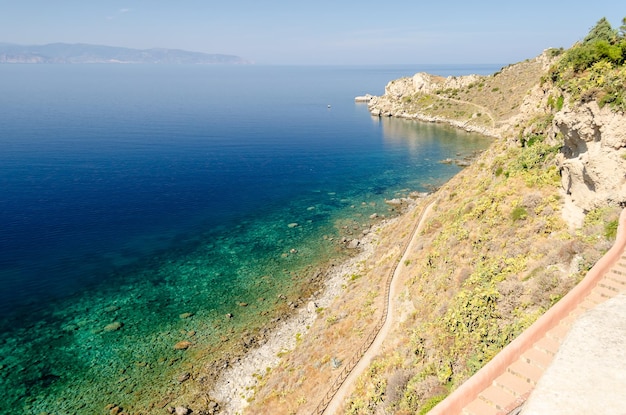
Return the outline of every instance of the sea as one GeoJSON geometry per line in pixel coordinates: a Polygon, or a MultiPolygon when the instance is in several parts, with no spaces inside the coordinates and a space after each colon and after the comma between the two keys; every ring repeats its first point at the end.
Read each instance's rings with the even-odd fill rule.
{"type": "Polygon", "coordinates": [[[351,255],[344,242],[346,229],[367,228],[378,220],[398,214],[385,200],[434,190],[461,169],[441,160],[461,158],[487,148],[491,139],[444,126],[399,119],[371,117],[365,104],[354,103],[355,95],[382,95],[387,82],[423,71],[443,76],[495,73],[502,65],[281,66],[113,65],[88,65],[0,65],[0,391],[0,414],[97,414],[117,405],[129,413],[151,413],[182,393],[243,336],[257,333],[290,309],[285,305],[309,295],[320,270],[351,255]]]}

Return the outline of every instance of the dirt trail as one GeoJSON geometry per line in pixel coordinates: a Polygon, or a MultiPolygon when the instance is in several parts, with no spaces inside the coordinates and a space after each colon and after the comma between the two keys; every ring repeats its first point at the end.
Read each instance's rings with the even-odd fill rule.
{"type": "Polygon", "coordinates": [[[429,203],[420,216],[418,225],[414,232],[411,240],[403,254],[398,266],[393,274],[389,292],[387,299],[388,314],[385,322],[372,344],[348,376],[332,399],[324,412],[325,415],[333,415],[338,414],[343,407],[346,399],[354,389],[354,383],[364,370],[368,368],[373,358],[378,355],[383,344],[387,336],[396,322],[398,315],[394,302],[403,286],[401,277],[406,268],[404,264],[409,255],[413,253],[416,245],[419,240],[418,236],[423,227],[425,220],[429,215],[436,201],[429,203]]]}

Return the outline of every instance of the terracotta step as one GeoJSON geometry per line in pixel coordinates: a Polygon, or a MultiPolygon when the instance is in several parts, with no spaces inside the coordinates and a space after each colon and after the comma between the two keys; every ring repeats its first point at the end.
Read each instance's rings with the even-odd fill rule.
{"type": "Polygon", "coordinates": [[[481,392],[479,397],[483,399],[488,403],[495,406],[499,410],[503,410],[511,406],[516,400],[516,396],[508,391],[495,385],[491,385],[481,392]]]}
{"type": "Polygon", "coordinates": [[[462,411],[462,415],[497,415],[499,411],[498,411],[496,407],[479,398],[477,398],[467,405],[462,411]]]}
{"type": "Polygon", "coordinates": [[[620,284],[626,285],[626,272],[616,271],[618,270],[612,269],[606,274],[605,278],[610,279],[620,284]]]}
{"type": "Polygon", "coordinates": [[[558,350],[560,346],[560,342],[556,339],[545,336],[536,342],[533,346],[539,350],[554,356],[558,350]]]}
{"type": "Polygon", "coordinates": [[[571,312],[559,322],[560,325],[564,325],[566,327],[571,328],[574,322],[583,314],[582,310],[581,310],[577,308],[571,312]]]}
{"type": "Polygon", "coordinates": [[[516,399],[517,399],[526,395],[533,389],[533,385],[521,378],[509,372],[506,372],[494,380],[494,385],[503,389],[514,395],[516,399]]]}
{"type": "Polygon", "coordinates": [[[587,311],[591,309],[622,292],[626,292],[626,253],[623,253],[619,262],[614,265],[568,316],[563,319],[530,348],[522,353],[521,357],[507,368],[505,372],[492,381],[492,385],[480,393],[478,397],[463,409],[462,414],[467,415],[503,415],[525,400],[532,391],[545,370],[549,367],[562,342],[568,334],[574,322],[587,311]]]}
{"type": "Polygon", "coordinates": [[[534,387],[539,379],[543,373],[542,369],[536,366],[530,364],[520,359],[509,366],[507,370],[514,375],[519,377],[528,382],[534,387]]]}
{"type": "Polygon", "coordinates": [[[602,286],[603,285],[597,284],[593,289],[591,294],[599,295],[605,298],[606,299],[613,298],[617,293],[616,291],[602,286]]]}
{"type": "Polygon", "coordinates": [[[585,299],[578,305],[586,310],[587,310],[595,308],[597,305],[602,303],[606,301],[606,298],[597,293],[592,292],[588,294],[585,298],[585,299]]]}
{"type": "Polygon", "coordinates": [[[626,284],[618,282],[610,278],[605,278],[598,282],[598,286],[602,287],[604,288],[615,292],[615,294],[619,294],[621,292],[626,289],[626,284]]]}
{"type": "Polygon", "coordinates": [[[583,309],[579,304],[575,309],[570,312],[568,316],[562,319],[560,323],[563,324],[570,325],[586,312],[587,309],[583,309]]]}
{"type": "Polygon", "coordinates": [[[614,271],[616,274],[621,275],[626,275],[626,264],[624,263],[617,263],[613,265],[609,271],[609,272],[614,271]]]}
{"type": "Polygon", "coordinates": [[[547,337],[556,340],[560,343],[563,341],[569,332],[571,328],[565,325],[558,324],[553,328],[548,331],[545,335],[547,337]]]}
{"type": "Polygon", "coordinates": [[[528,363],[532,365],[536,366],[544,370],[549,366],[553,359],[554,355],[547,352],[538,348],[532,347],[526,351],[522,354],[522,358],[528,363]]]}

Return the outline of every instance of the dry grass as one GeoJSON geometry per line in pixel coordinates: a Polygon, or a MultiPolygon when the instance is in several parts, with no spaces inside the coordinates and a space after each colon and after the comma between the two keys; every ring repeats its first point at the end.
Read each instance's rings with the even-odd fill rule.
{"type": "Polygon", "coordinates": [[[571,289],[609,246],[597,224],[612,220],[619,214],[619,209],[607,209],[595,223],[591,222],[578,232],[571,232],[559,215],[560,201],[558,180],[538,185],[527,177],[545,171],[548,166],[497,177],[493,174],[495,161],[501,160],[502,149],[495,145],[478,162],[455,177],[438,192],[437,213],[431,217],[422,235],[424,249],[411,258],[411,279],[407,289],[414,311],[401,327],[392,335],[390,341],[397,344],[392,353],[383,355],[374,363],[387,377],[369,374],[364,376],[346,412],[354,414],[373,414],[383,407],[393,413],[415,413],[462,383],[549,307],[571,289]],[[397,371],[413,374],[406,386],[403,394],[378,392],[376,386],[389,381],[397,371]],[[517,206],[528,212],[522,219],[512,215],[517,206]],[[406,356],[401,366],[393,362],[393,356],[406,356]]]}
{"type": "Polygon", "coordinates": [[[449,92],[457,99],[479,105],[487,109],[492,116],[499,122],[508,119],[517,114],[522,101],[530,89],[539,84],[541,77],[544,73],[543,65],[539,60],[533,59],[502,68],[502,70],[493,75],[485,77],[480,81],[466,88],[449,92]]]}
{"type": "Polygon", "coordinates": [[[476,81],[462,88],[444,88],[443,79],[439,79],[441,88],[430,93],[420,93],[398,97],[392,94],[383,96],[380,102],[380,108],[383,113],[390,112],[401,116],[410,117],[416,116],[434,119],[443,119],[450,120],[467,128],[472,128],[478,131],[493,130],[510,124],[512,119],[520,114],[525,99],[533,88],[539,84],[542,77],[546,72],[546,65],[547,55],[502,68],[499,72],[489,76],[482,76],[476,81]]]}

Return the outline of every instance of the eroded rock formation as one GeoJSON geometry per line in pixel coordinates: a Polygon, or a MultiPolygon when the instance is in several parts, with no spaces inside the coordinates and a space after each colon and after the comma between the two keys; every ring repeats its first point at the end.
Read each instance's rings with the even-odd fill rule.
{"type": "Polygon", "coordinates": [[[577,206],[586,211],[605,205],[626,205],[626,118],[623,113],[615,113],[607,106],[601,109],[594,100],[593,102],[567,107],[555,114],[554,123],[563,136],[563,147],[557,159],[561,170],[563,188],[577,206]]]}

